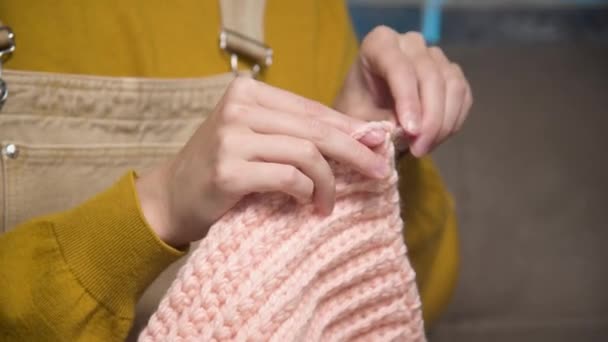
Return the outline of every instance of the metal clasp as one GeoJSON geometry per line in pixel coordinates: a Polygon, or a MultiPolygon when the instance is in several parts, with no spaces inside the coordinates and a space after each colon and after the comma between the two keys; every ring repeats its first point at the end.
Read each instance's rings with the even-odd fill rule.
{"type": "Polygon", "coordinates": [[[0,110],[8,97],[8,88],[5,82],[2,78],[3,63],[10,58],[16,47],[15,41],[14,34],[11,28],[7,26],[0,26],[0,36],[5,35],[7,43],[5,47],[0,47],[0,110]]]}
{"type": "Polygon", "coordinates": [[[5,49],[0,49],[0,60],[4,61],[7,60],[10,55],[14,52],[16,45],[15,46],[15,41],[14,34],[11,28],[7,26],[0,26],[0,35],[5,35],[8,41],[7,46],[3,48],[5,49]]]}
{"type": "Polygon", "coordinates": [[[270,66],[273,61],[273,50],[268,46],[259,41],[243,35],[238,32],[225,28],[223,28],[220,33],[219,40],[219,47],[230,54],[230,66],[232,71],[238,75],[238,66],[239,58],[245,59],[253,63],[251,71],[254,78],[258,76],[262,69],[270,66]]]}

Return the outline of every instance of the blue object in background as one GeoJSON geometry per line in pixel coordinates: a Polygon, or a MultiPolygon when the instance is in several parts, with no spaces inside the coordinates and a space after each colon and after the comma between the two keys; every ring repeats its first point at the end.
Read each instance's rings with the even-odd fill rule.
{"type": "Polygon", "coordinates": [[[382,24],[390,27],[400,32],[415,31],[421,31],[429,44],[434,44],[438,43],[441,37],[441,10],[444,0],[427,0],[423,6],[391,4],[392,5],[376,5],[372,2],[368,3],[354,3],[350,5],[350,11],[357,34],[359,38],[363,37],[376,26],[382,24]]]}
{"type": "Polygon", "coordinates": [[[421,20],[420,10],[418,6],[402,6],[404,5],[381,6],[366,4],[351,4],[349,7],[355,30],[359,39],[363,38],[370,30],[379,25],[386,25],[400,32],[405,32],[414,30],[419,31],[420,29],[419,24],[421,20]]]}
{"type": "Polygon", "coordinates": [[[429,44],[436,44],[441,40],[441,44],[481,44],[485,45],[530,44],[567,42],[574,43],[589,42],[608,44],[608,0],[555,0],[572,3],[572,6],[534,6],[523,3],[511,6],[450,6],[443,0],[427,0],[423,7],[408,2],[404,3],[393,2],[388,4],[370,0],[364,1],[352,1],[349,6],[356,33],[360,39],[377,25],[386,25],[400,32],[415,31],[422,31],[429,44]]]}
{"type": "Polygon", "coordinates": [[[443,0],[426,0],[423,8],[423,12],[421,26],[421,31],[424,36],[426,40],[429,44],[436,44],[440,41],[441,37],[441,22],[442,18],[441,13],[441,8],[443,4],[443,0]]]}

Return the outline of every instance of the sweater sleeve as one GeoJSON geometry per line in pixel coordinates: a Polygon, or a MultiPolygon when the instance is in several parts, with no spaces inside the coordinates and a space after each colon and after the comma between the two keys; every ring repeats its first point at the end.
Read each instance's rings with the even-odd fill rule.
{"type": "Polygon", "coordinates": [[[33,220],[18,227],[0,237],[0,340],[47,341],[123,341],[127,335],[133,319],[135,303],[146,287],[170,264],[185,253],[163,243],[148,226],[141,212],[134,185],[134,175],[131,171],[113,186],[72,210],[33,220]]]}

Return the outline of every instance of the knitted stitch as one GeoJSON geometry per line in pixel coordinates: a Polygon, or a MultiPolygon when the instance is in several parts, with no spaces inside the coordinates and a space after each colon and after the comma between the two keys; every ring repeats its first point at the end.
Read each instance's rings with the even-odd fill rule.
{"type": "Polygon", "coordinates": [[[275,193],[249,195],[219,220],[182,268],[140,337],[141,341],[425,341],[420,299],[415,282],[415,274],[407,258],[402,232],[403,225],[399,210],[398,177],[394,168],[393,125],[386,122],[369,123],[353,137],[358,138],[375,129],[387,134],[385,143],[377,149],[393,167],[391,175],[383,180],[370,179],[338,163],[330,161],[336,180],[336,203],[333,213],[326,217],[315,214],[313,204],[299,204],[287,195],[275,193]]]}

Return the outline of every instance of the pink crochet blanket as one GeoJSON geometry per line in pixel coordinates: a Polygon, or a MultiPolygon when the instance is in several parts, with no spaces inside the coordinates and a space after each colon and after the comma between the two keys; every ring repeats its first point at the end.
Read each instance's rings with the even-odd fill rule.
{"type": "MultiPolygon", "coordinates": [[[[407,258],[402,231],[403,225],[399,210],[398,178],[396,170],[385,180],[369,179],[338,163],[330,162],[336,178],[337,198],[333,214],[327,217],[316,215],[312,205],[303,205],[282,194],[253,194],[244,199],[217,222],[183,267],[139,338],[141,341],[425,341],[420,299],[415,282],[415,274],[407,258]]],[[[386,143],[378,149],[394,167],[393,124],[376,121],[354,135],[358,139],[371,130],[380,130],[386,134],[386,143]]]]}

